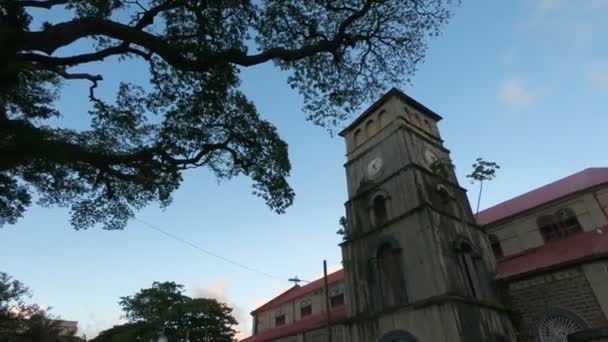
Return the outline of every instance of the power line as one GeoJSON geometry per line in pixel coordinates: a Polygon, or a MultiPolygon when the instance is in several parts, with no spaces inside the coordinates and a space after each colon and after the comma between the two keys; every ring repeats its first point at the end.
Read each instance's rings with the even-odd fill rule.
{"type": "Polygon", "coordinates": [[[227,258],[210,251],[180,237],[170,233],[158,227],[151,224],[140,219],[135,217],[134,220],[141,223],[146,227],[154,230],[162,234],[198,250],[206,254],[216,258],[233,265],[252,272],[260,274],[273,279],[283,279],[276,276],[257,269],[243,264],[227,258]]]}

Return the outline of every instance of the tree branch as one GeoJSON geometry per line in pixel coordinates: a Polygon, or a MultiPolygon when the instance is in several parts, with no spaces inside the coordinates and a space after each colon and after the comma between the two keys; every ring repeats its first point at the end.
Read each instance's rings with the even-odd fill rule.
{"type": "Polygon", "coordinates": [[[69,1],[67,0],[55,0],[37,1],[33,1],[35,0],[29,1],[24,0],[22,1],[15,1],[16,5],[22,7],[33,7],[51,9],[53,6],[65,4],[69,1]]]}
{"type": "MultiPolygon", "coordinates": [[[[155,15],[163,10],[180,6],[180,2],[168,2],[151,10],[145,14],[135,27],[104,19],[90,18],[83,18],[54,25],[41,31],[23,32],[18,49],[28,51],[36,50],[42,51],[50,55],[59,48],[68,45],[81,38],[99,35],[124,41],[120,46],[103,50],[90,54],[51,60],[47,57],[48,62],[74,65],[102,59],[110,55],[126,52],[130,43],[140,46],[159,56],[176,68],[185,71],[205,71],[218,64],[225,63],[231,63],[242,66],[251,66],[264,63],[270,60],[277,59],[285,61],[293,61],[325,52],[334,53],[343,45],[347,28],[371,9],[372,0],[368,0],[360,11],[355,12],[340,25],[337,33],[333,39],[324,39],[296,49],[270,48],[256,55],[247,55],[244,51],[237,49],[230,49],[200,56],[195,60],[184,57],[180,49],[157,36],[139,29],[152,21],[155,15]]],[[[28,60],[43,60],[45,56],[29,53],[23,53],[20,58],[28,60]]],[[[131,52],[141,55],[146,53],[136,50],[131,52]]],[[[350,37],[349,44],[353,44],[353,40],[358,38],[350,37]]]]}
{"type": "Polygon", "coordinates": [[[17,55],[18,60],[29,62],[35,62],[58,66],[68,66],[88,63],[97,61],[101,61],[110,56],[126,54],[134,54],[148,60],[150,59],[151,54],[138,49],[133,48],[124,43],[117,46],[104,49],[96,52],[77,55],[66,57],[57,57],[47,56],[35,53],[22,53],[17,55]]]}
{"type": "Polygon", "coordinates": [[[98,85],[98,81],[102,81],[103,77],[100,75],[94,75],[86,73],[69,73],[62,69],[54,69],[52,70],[65,79],[82,79],[91,81],[93,83],[89,89],[89,99],[92,101],[97,102],[101,105],[105,107],[105,106],[100,100],[95,97],[94,92],[98,85]]]}

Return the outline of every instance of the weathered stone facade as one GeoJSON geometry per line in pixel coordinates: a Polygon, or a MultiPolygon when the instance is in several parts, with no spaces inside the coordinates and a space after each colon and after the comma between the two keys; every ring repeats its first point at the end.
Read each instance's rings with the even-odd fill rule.
{"type": "Polygon", "coordinates": [[[436,125],[440,117],[398,91],[393,90],[371,107],[352,125],[341,134],[347,139],[347,161],[346,165],[349,199],[346,204],[348,224],[346,239],[342,246],[348,309],[351,321],[348,341],[358,342],[409,339],[413,341],[490,341],[495,340],[516,341],[507,315],[492,284],[494,263],[485,232],[476,225],[465,192],[459,185],[452,168],[445,168],[446,175],[442,177],[432,170],[437,161],[449,162],[449,152],[444,146],[436,125]]]}
{"type": "Polygon", "coordinates": [[[545,273],[509,282],[508,287],[508,297],[509,305],[513,313],[513,320],[519,335],[519,342],[537,341],[538,322],[549,312],[556,310],[562,311],[563,314],[574,315],[584,323],[585,327],[600,327],[608,324],[593,290],[579,265],[568,269],[545,273]]]}

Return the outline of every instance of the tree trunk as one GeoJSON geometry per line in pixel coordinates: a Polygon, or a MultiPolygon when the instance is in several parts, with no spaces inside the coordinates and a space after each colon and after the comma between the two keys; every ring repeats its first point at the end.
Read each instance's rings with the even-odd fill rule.
{"type": "Polygon", "coordinates": [[[480,181],[480,188],[478,198],[476,211],[475,218],[476,224],[477,222],[478,216],[480,204],[482,194],[483,186],[483,181],[480,181]]]}

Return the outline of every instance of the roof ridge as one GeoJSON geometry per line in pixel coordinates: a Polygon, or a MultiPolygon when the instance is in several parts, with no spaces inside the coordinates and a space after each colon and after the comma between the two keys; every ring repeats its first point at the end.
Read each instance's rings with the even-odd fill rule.
{"type": "Polygon", "coordinates": [[[483,225],[496,222],[506,218],[573,194],[599,185],[608,183],[608,167],[589,167],[580,171],[535,188],[506,200],[480,211],[478,215],[478,222],[483,225]]]}
{"type": "MultiPolygon", "coordinates": [[[[282,299],[289,295],[289,294],[293,292],[292,290],[299,290],[303,292],[300,295],[294,298],[298,298],[316,290],[317,290],[324,277],[321,277],[314,280],[303,286],[294,286],[282,293],[276,296],[264,304],[253,310],[251,314],[258,312],[265,309],[269,309],[277,306],[283,304],[282,299]]],[[[337,277],[338,273],[345,271],[343,268],[330,273],[327,275],[329,284],[333,284],[342,280],[343,276],[341,277],[337,277]],[[337,279],[329,279],[335,277],[337,279]]]]}

